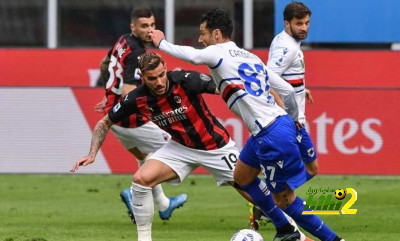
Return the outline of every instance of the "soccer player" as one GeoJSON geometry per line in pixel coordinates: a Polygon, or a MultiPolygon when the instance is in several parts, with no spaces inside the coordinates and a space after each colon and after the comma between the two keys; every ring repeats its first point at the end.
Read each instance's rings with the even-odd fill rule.
{"type": "Polygon", "coordinates": [[[303,126],[298,132],[298,138],[300,142],[299,146],[303,160],[306,164],[307,176],[307,181],[318,173],[318,168],[317,155],[311,139],[304,127],[306,122],[305,113],[305,103],[307,98],[309,103],[313,103],[311,92],[305,88],[305,72],[304,55],[300,48],[301,41],[307,37],[309,26],[311,11],[303,3],[294,1],[287,5],[283,13],[285,29],[276,36],[271,43],[267,65],[270,69],[276,73],[293,86],[296,94],[296,101],[299,108],[299,115],[298,120],[303,126]]]}
{"type": "MultiPolygon", "coordinates": [[[[145,44],[151,43],[149,32],[155,28],[155,18],[152,12],[149,8],[135,8],[131,14],[131,24],[130,22],[131,33],[122,35],[115,44],[103,60],[100,67],[101,71],[101,75],[105,82],[106,94],[102,101],[95,106],[95,111],[107,113],[116,103],[130,91],[136,88],[141,83],[138,66],[138,57],[142,54],[146,52],[145,44]]],[[[135,156],[140,166],[146,161],[149,155],[157,150],[170,140],[170,135],[158,127],[140,114],[137,114],[123,119],[111,127],[112,132],[126,149],[135,156]]],[[[163,191],[161,185],[156,185],[152,190],[154,199],[157,204],[160,218],[164,220],[169,219],[174,209],[181,206],[187,201],[187,194],[181,194],[176,197],[167,198],[163,191]]],[[[120,193],[120,197],[128,209],[128,213],[132,221],[135,223],[135,219],[133,213],[131,203],[132,195],[129,187],[120,193]]]]}
{"type": "MultiPolygon", "coordinates": [[[[71,169],[72,172],[77,171],[80,165],[86,166],[94,161],[97,153],[106,136],[108,130],[112,125],[133,114],[140,114],[147,117],[161,128],[171,134],[172,139],[152,155],[139,169],[134,175],[131,189],[133,193],[133,209],[136,220],[139,241],[151,241],[151,229],[153,213],[153,201],[151,189],[157,184],[167,181],[180,183],[197,167],[202,166],[214,176],[218,186],[229,185],[234,186],[233,170],[239,152],[225,128],[210,111],[201,95],[203,93],[218,93],[215,83],[210,76],[192,71],[181,71],[167,72],[166,65],[160,56],[151,52],[141,55],[139,62],[140,76],[145,83],[129,93],[98,122],[93,133],[90,151],[88,155],[78,160],[71,169]]],[[[241,190],[236,190],[249,200],[248,195],[241,190]]]]}
{"type": "MultiPolygon", "coordinates": [[[[309,103],[313,103],[311,92],[305,88],[305,72],[304,55],[300,48],[301,41],[307,37],[309,26],[311,11],[303,3],[294,1],[287,5],[283,13],[285,29],[275,37],[271,43],[267,65],[270,69],[280,76],[286,81],[294,87],[296,100],[299,110],[299,115],[298,120],[300,124],[297,133],[297,139],[299,143],[299,147],[303,161],[306,165],[307,177],[307,181],[318,173],[318,168],[317,155],[311,138],[304,127],[306,123],[305,114],[305,103],[307,98],[309,103]]],[[[263,214],[254,206],[251,211],[251,222],[254,229],[257,229],[258,223],[268,219],[268,217],[263,217],[263,214]]]]}
{"type": "MultiPolygon", "coordinates": [[[[341,240],[317,215],[302,215],[304,207],[304,201],[295,195],[294,190],[306,181],[306,170],[298,146],[296,136],[296,127],[292,118],[281,108],[275,102],[269,91],[270,87],[269,82],[276,82],[281,81],[279,76],[268,69],[257,56],[239,47],[230,40],[233,29],[233,23],[228,13],[223,10],[215,9],[204,14],[201,20],[199,42],[204,45],[205,49],[197,49],[187,46],[180,46],[170,43],[164,39],[164,34],[158,30],[154,30],[151,34],[154,43],[161,50],[183,60],[198,64],[204,64],[208,66],[220,93],[230,110],[243,119],[248,129],[252,134],[241,152],[234,171],[234,180],[272,220],[278,232],[274,240],[300,240],[299,232],[288,235],[282,235],[278,233],[282,226],[282,219],[277,219],[282,213],[277,212],[274,202],[306,230],[322,240],[335,241],[341,240]],[[267,187],[258,177],[260,170],[265,174],[267,187]],[[272,198],[269,192],[272,192],[272,198]]],[[[288,111],[298,113],[298,106],[294,104],[288,111]]],[[[295,102],[294,96],[290,99],[295,102]]]]}

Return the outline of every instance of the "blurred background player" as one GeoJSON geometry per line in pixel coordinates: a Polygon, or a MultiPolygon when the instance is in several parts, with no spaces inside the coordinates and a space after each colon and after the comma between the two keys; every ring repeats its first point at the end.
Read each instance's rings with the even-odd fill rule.
{"type": "Polygon", "coordinates": [[[283,14],[285,29],[274,38],[271,44],[267,64],[268,67],[294,87],[296,100],[299,110],[299,114],[298,121],[304,126],[299,130],[298,137],[299,145],[303,160],[305,162],[307,171],[307,181],[318,173],[318,168],[317,155],[311,138],[304,127],[306,123],[305,112],[305,103],[307,98],[309,103],[313,103],[311,92],[305,88],[305,72],[304,55],[300,48],[301,41],[307,37],[309,27],[311,12],[302,2],[292,2],[286,6],[283,14]]]}
{"type": "Polygon", "coordinates": [[[300,233],[292,226],[288,222],[280,208],[295,220],[297,224],[321,240],[332,241],[342,240],[316,215],[302,215],[305,202],[293,191],[306,182],[306,169],[301,157],[296,137],[297,133],[294,121],[297,121],[298,109],[297,104],[293,95],[285,100],[285,104],[290,104],[289,115],[275,103],[274,99],[269,92],[271,83],[281,81],[280,77],[272,71],[270,71],[256,55],[238,47],[231,39],[233,24],[231,17],[225,10],[215,9],[204,14],[200,22],[200,31],[199,42],[204,45],[205,49],[196,49],[192,47],[175,45],[166,41],[163,32],[154,29],[151,34],[154,44],[161,50],[183,60],[197,64],[204,64],[208,66],[217,85],[222,97],[232,112],[241,117],[250,133],[252,134],[241,152],[234,171],[234,181],[241,189],[249,194],[254,202],[271,218],[277,230],[277,234],[274,240],[301,240],[300,233]],[[266,185],[257,177],[261,170],[265,176],[266,185]]]}
{"type": "MultiPolygon", "coordinates": [[[[145,44],[150,43],[151,39],[148,33],[155,28],[155,18],[152,12],[149,8],[135,8],[131,14],[130,33],[122,35],[105,57],[100,65],[101,75],[105,84],[106,93],[102,101],[95,106],[95,111],[106,113],[130,91],[136,88],[141,83],[138,66],[138,59],[140,55],[146,52],[145,44]]],[[[119,140],[124,147],[135,156],[140,167],[145,162],[150,155],[161,147],[171,139],[170,135],[159,128],[142,115],[138,114],[125,118],[111,127],[112,132],[119,140]]],[[[181,206],[187,201],[187,194],[181,194],[176,197],[167,198],[163,191],[161,185],[156,185],[152,190],[154,200],[158,208],[160,218],[164,220],[169,219],[174,209],[181,206]]],[[[128,215],[135,224],[135,220],[132,209],[132,196],[130,187],[120,192],[120,197],[128,209],[128,215]]]]}
{"type": "MultiPolygon", "coordinates": [[[[305,112],[305,103],[307,98],[308,103],[313,103],[311,92],[305,88],[305,72],[304,55],[300,48],[301,40],[305,39],[308,33],[311,14],[310,9],[300,2],[293,1],[286,6],[283,13],[285,27],[283,31],[275,36],[271,44],[267,64],[269,68],[289,83],[294,88],[295,92],[296,101],[299,108],[299,115],[298,120],[300,124],[297,135],[297,139],[299,143],[299,147],[303,161],[306,165],[307,175],[307,181],[318,173],[318,169],[317,154],[310,136],[304,127],[306,123],[305,112]]],[[[249,203],[251,211],[250,217],[253,228],[257,229],[260,223],[264,220],[269,222],[269,218],[264,216],[260,209],[249,203]]],[[[276,89],[278,93],[280,91],[276,89]]]]}

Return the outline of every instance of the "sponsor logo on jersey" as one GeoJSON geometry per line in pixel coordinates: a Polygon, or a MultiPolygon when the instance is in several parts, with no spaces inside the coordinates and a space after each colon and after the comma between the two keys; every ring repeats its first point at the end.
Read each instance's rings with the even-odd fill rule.
{"type": "Polygon", "coordinates": [[[162,114],[154,116],[150,118],[153,122],[156,121],[158,122],[156,124],[162,127],[175,122],[188,119],[185,113],[188,109],[188,108],[185,104],[184,106],[165,112],[162,113],[162,114]]]}
{"type": "Polygon", "coordinates": [[[181,99],[180,96],[174,96],[174,101],[179,104],[181,103],[181,99]]]}
{"type": "Polygon", "coordinates": [[[118,104],[116,104],[113,108],[113,113],[115,113],[119,110],[121,106],[119,102],[118,104]]]}
{"type": "Polygon", "coordinates": [[[211,77],[205,74],[200,74],[200,79],[204,81],[210,81],[211,79],[211,77]]]}

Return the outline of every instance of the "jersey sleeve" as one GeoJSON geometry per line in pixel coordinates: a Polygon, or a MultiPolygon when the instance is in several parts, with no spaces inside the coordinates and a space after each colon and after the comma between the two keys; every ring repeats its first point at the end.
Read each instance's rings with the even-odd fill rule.
{"type": "Polygon", "coordinates": [[[209,46],[204,49],[196,49],[189,46],[185,46],[175,45],[163,39],[158,46],[160,50],[182,60],[198,65],[204,64],[210,67],[216,66],[219,60],[220,59],[214,57],[217,55],[218,57],[218,52],[220,52],[219,48],[214,45],[209,46]]]}
{"type": "Polygon", "coordinates": [[[293,62],[296,55],[296,51],[293,48],[280,46],[275,48],[270,52],[268,61],[267,62],[267,66],[273,71],[280,76],[288,69],[293,62]]]}
{"type": "Polygon", "coordinates": [[[142,83],[141,82],[139,74],[138,62],[138,58],[141,54],[145,53],[145,49],[135,49],[126,56],[124,62],[124,84],[140,85],[142,83]]]}
{"type": "Polygon", "coordinates": [[[209,93],[214,94],[216,90],[216,85],[211,76],[201,73],[194,71],[187,71],[181,70],[183,71],[176,71],[172,72],[173,79],[174,78],[178,78],[178,80],[184,88],[188,90],[190,92],[196,94],[209,93]]]}
{"type": "Polygon", "coordinates": [[[270,86],[273,89],[277,92],[284,102],[285,106],[285,111],[291,116],[294,121],[298,121],[299,110],[295,97],[295,92],[293,87],[286,81],[279,76],[273,71],[272,71],[267,67],[266,69],[268,73],[270,86]]]}
{"type": "Polygon", "coordinates": [[[139,111],[136,104],[135,90],[129,92],[120,102],[115,105],[109,110],[108,115],[110,119],[113,123],[117,123],[124,119],[125,118],[133,114],[137,114],[139,111]]]}

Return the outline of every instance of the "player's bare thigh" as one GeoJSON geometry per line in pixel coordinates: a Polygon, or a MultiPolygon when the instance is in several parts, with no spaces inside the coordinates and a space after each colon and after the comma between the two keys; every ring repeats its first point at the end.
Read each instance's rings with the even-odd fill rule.
{"type": "Polygon", "coordinates": [[[237,184],[241,186],[249,184],[255,179],[260,172],[261,171],[243,163],[240,159],[238,159],[235,167],[234,174],[234,179],[237,184]]]}
{"type": "Polygon", "coordinates": [[[155,159],[149,159],[142,165],[134,175],[133,178],[133,182],[134,182],[141,185],[149,187],[153,187],[158,184],[163,182],[177,178],[178,176],[173,169],[172,169],[167,165],[166,164],[155,159]]]}

